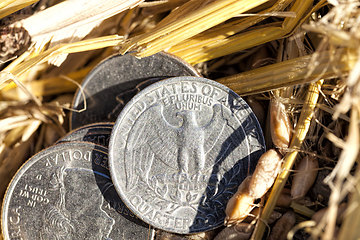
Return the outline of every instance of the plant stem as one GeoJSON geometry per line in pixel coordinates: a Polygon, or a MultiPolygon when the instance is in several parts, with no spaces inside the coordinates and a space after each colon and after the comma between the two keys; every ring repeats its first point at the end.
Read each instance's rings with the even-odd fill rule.
{"type": "Polygon", "coordinates": [[[258,221],[257,225],[251,239],[262,239],[266,226],[266,222],[267,222],[276,204],[277,200],[280,195],[283,188],[290,174],[290,171],[295,163],[296,157],[301,146],[306,136],[309,129],[312,118],[314,113],[314,109],[317,103],[319,95],[319,91],[322,84],[323,80],[318,81],[310,84],[303,108],[301,112],[300,118],[296,126],[295,133],[290,144],[291,152],[287,153],[284,158],[284,163],[282,171],[277,178],[275,182],[271,192],[268,200],[265,205],[264,209],[260,217],[262,221],[258,221]]]}

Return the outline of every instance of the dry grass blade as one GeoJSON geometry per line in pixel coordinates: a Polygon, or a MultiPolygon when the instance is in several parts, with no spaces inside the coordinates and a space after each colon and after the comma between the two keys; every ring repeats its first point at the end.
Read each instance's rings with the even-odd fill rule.
{"type": "MultiPolygon", "coordinates": [[[[59,77],[55,77],[43,79],[38,80],[24,83],[24,86],[30,90],[32,94],[36,97],[41,97],[65,93],[69,92],[73,92],[78,88],[75,84],[69,81],[63,81],[67,79],[59,75],[59,77]]],[[[93,66],[85,67],[78,71],[68,74],[66,77],[71,79],[79,83],[82,81],[85,76],[89,73],[93,66]]],[[[19,96],[18,96],[16,88],[7,87],[3,89],[0,93],[3,98],[9,100],[19,100],[19,96]]]]}
{"type": "Polygon", "coordinates": [[[32,121],[34,120],[29,120],[27,116],[23,115],[19,115],[21,116],[14,116],[3,119],[0,120],[1,131],[0,132],[5,132],[14,128],[15,128],[30,124],[28,122],[28,121],[32,121]]]}
{"type": "Polygon", "coordinates": [[[160,0],[162,1],[144,2],[139,4],[139,7],[145,8],[142,10],[142,14],[146,15],[156,13],[160,13],[168,11],[174,9],[179,6],[187,2],[189,0],[160,0]]]}
{"type": "Polygon", "coordinates": [[[345,54],[339,56],[338,60],[329,63],[330,52],[323,52],[318,56],[316,68],[309,73],[308,67],[314,56],[315,55],[309,55],[292,59],[245,72],[227,77],[217,79],[217,81],[229,87],[240,95],[248,95],[272,90],[283,87],[292,86],[298,84],[302,84],[314,81],[320,77],[325,78],[329,78],[337,76],[339,72],[347,73],[351,67],[350,63],[352,63],[357,60],[355,56],[352,58],[345,54]]]}
{"type": "MultiPolygon", "coordinates": [[[[359,59],[360,53],[358,46],[360,41],[359,32],[360,27],[359,10],[359,1],[331,1],[332,7],[330,11],[318,21],[309,24],[306,28],[324,35],[324,39],[322,42],[322,48],[337,49],[347,47],[347,54],[357,56],[356,60],[351,62],[352,66],[351,70],[347,76],[339,75],[343,80],[346,85],[346,90],[343,94],[340,102],[334,108],[333,118],[337,119],[340,114],[345,114],[351,110],[348,134],[345,140],[332,137],[330,138],[334,144],[341,143],[342,151],[335,167],[331,173],[324,181],[330,186],[331,190],[328,209],[325,215],[319,223],[311,232],[314,237],[320,237],[323,239],[339,239],[335,235],[337,231],[337,216],[340,208],[339,206],[350,191],[359,191],[354,185],[357,181],[352,174],[353,167],[358,158],[359,150],[359,140],[360,136],[359,129],[359,122],[360,84],[359,80],[360,74],[360,63],[359,59]]],[[[342,227],[340,239],[355,239],[355,236],[351,230],[346,231],[351,223],[351,229],[359,225],[359,221],[353,214],[360,214],[356,206],[359,202],[354,203],[357,194],[354,194],[348,209],[349,215],[345,215],[345,222],[342,227]],[[352,220],[349,224],[348,216],[352,220]],[[352,215],[351,211],[354,211],[352,215]]]]}
{"type": "Polygon", "coordinates": [[[7,86],[16,87],[16,84],[13,82],[12,81],[11,71],[18,65],[28,57],[29,57],[30,53],[31,52],[27,51],[18,57],[12,62],[2,71],[0,73],[0,89],[2,89],[6,87],[7,86]]]}
{"type": "Polygon", "coordinates": [[[137,6],[137,5],[144,0],[109,0],[100,2],[97,0],[81,0],[73,1],[67,0],[47,9],[46,9],[18,22],[14,23],[14,25],[20,25],[26,29],[35,44],[40,48],[49,41],[58,43],[64,40],[71,41],[75,41],[81,39],[104,20],[130,8],[137,6]],[[44,19],[46,19],[46,24],[44,24],[44,19]]]}
{"type": "Polygon", "coordinates": [[[192,0],[177,9],[178,12],[182,12],[182,8],[186,9],[187,13],[179,17],[174,21],[167,24],[161,24],[160,27],[154,29],[150,32],[130,39],[122,48],[122,52],[125,52],[129,50],[136,50],[138,51],[137,55],[141,57],[148,56],[160,51],[168,48],[197,34],[202,32],[227,20],[237,15],[262,4],[269,0],[262,0],[258,1],[252,0],[224,0],[214,1],[202,8],[190,12],[187,10],[193,10],[195,5],[196,6],[203,3],[203,0],[192,0]]]}
{"type": "Polygon", "coordinates": [[[123,40],[123,38],[117,35],[108,36],[90,39],[68,44],[64,44],[58,45],[36,56],[26,60],[22,62],[15,66],[9,72],[6,67],[1,73],[4,73],[0,77],[0,85],[9,81],[10,79],[8,73],[15,77],[19,77],[20,76],[31,68],[38,64],[50,61],[59,56],[59,55],[73,53],[92,50],[115,46],[120,44],[123,40]]]}
{"type": "Polygon", "coordinates": [[[277,200],[281,193],[290,174],[290,171],[295,163],[296,157],[301,146],[307,134],[314,111],[319,95],[319,91],[322,84],[324,80],[320,80],[315,83],[310,84],[306,98],[301,113],[300,118],[296,126],[294,134],[289,147],[291,152],[287,153],[284,158],[284,162],[281,173],[280,173],[275,182],[271,192],[269,198],[266,203],[263,211],[260,217],[262,220],[258,222],[253,235],[252,234],[252,239],[261,239],[264,233],[266,226],[265,224],[268,220],[276,204],[277,200]]]}
{"type": "Polygon", "coordinates": [[[28,157],[29,149],[33,143],[33,135],[40,125],[42,121],[34,121],[28,125],[24,127],[20,127],[21,131],[20,133],[23,135],[21,140],[11,149],[7,157],[0,162],[0,180],[1,178],[0,187],[0,197],[2,198],[7,186],[11,179],[18,169],[28,157]]]}
{"type": "Polygon", "coordinates": [[[295,201],[291,201],[290,208],[292,208],[294,211],[295,212],[307,217],[310,218],[315,214],[315,213],[316,212],[311,209],[307,207],[300,203],[298,203],[295,201]]]}
{"type": "Polygon", "coordinates": [[[269,14],[273,12],[284,10],[292,1],[290,0],[278,0],[272,7],[264,11],[260,12],[254,16],[233,21],[229,23],[219,25],[193,37],[170,48],[169,51],[170,53],[182,55],[180,54],[188,49],[198,49],[203,47],[209,44],[229,37],[246,29],[269,17],[267,16],[261,16],[261,14],[269,14]]]}
{"type": "Polygon", "coordinates": [[[325,0],[320,1],[314,8],[311,8],[313,4],[313,0],[297,0],[289,11],[296,13],[296,17],[287,17],[282,24],[280,23],[273,25],[263,25],[260,28],[248,31],[244,33],[240,33],[232,37],[221,39],[210,43],[206,43],[202,46],[197,46],[194,48],[188,48],[183,51],[176,52],[176,55],[184,59],[190,63],[194,64],[210,60],[219,57],[231,54],[237,52],[274,40],[285,37],[292,32],[306,19],[308,19],[308,15],[324,4],[325,0]]]}
{"type": "MultiPolygon", "coordinates": [[[[336,217],[338,212],[338,208],[344,194],[343,192],[348,190],[344,187],[347,180],[349,178],[351,169],[357,159],[359,152],[359,142],[360,138],[359,121],[359,117],[360,113],[358,104],[352,107],[349,129],[349,133],[338,161],[335,167],[332,172],[324,181],[330,185],[332,192],[329,201],[329,207],[325,217],[321,221],[317,227],[319,232],[323,229],[325,229],[322,239],[328,240],[333,239],[336,223],[336,217]]],[[[358,191],[357,189],[354,191],[358,191]]]]}
{"type": "Polygon", "coordinates": [[[357,169],[355,186],[354,192],[353,190],[348,206],[346,214],[346,217],[341,227],[338,239],[360,239],[360,230],[359,232],[360,224],[360,213],[359,215],[360,209],[360,193],[358,189],[359,189],[360,185],[360,168],[358,165],[357,169]]]}
{"type": "Polygon", "coordinates": [[[2,0],[2,2],[0,2],[0,19],[8,15],[34,3],[38,1],[39,0],[2,0]]]}

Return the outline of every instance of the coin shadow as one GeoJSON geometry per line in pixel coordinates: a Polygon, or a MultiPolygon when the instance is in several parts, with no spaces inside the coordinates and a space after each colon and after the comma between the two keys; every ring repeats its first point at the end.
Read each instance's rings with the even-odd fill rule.
{"type": "MultiPolygon", "coordinates": [[[[150,78],[143,78],[135,79],[131,81],[120,83],[106,88],[92,95],[89,95],[86,90],[86,85],[84,90],[86,97],[86,110],[80,113],[74,112],[72,114],[72,127],[73,129],[80,126],[92,123],[99,122],[114,122],[126,103],[130,101],[139,91],[156,82],[170,77],[158,76],[154,76],[150,78]]],[[[85,108],[82,94],[77,94],[74,100],[74,109],[80,110],[85,108]]]]}
{"type": "Polygon", "coordinates": [[[108,148],[110,139],[111,129],[113,128],[90,128],[92,129],[87,129],[83,131],[82,141],[91,142],[105,147],[108,148]]]}
{"type": "Polygon", "coordinates": [[[108,161],[99,162],[96,158],[96,154],[92,154],[94,159],[91,159],[92,163],[92,167],[96,182],[105,200],[108,205],[107,207],[112,209],[129,221],[149,229],[149,225],[144,222],[135,216],[128,208],[123,202],[119,196],[112,182],[108,168],[108,161]]]}
{"type": "MultiPolygon", "coordinates": [[[[203,223],[206,225],[212,225],[215,229],[219,224],[219,218],[223,222],[226,216],[225,209],[228,201],[233,195],[242,181],[255,170],[258,158],[264,153],[264,148],[260,149],[241,159],[225,173],[221,179],[217,178],[223,162],[245,139],[242,127],[238,127],[221,145],[221,148],[215,160],[210,177],[207,183],[207,186],[205,191],[200,199],[200,203],[193,223],[189,228],[190,233],[193,232],[199,231],[199,223],[203,223]],[[212,215],[212,212],[216,212],[215,208],[224,210],[216,215],[212,215]],[[240,140],[236,142],[233,140],[239,136],[243,136],[240,140]]],[[[231,110],[237,110],[236,106],[229,102],[231,110]]],[[[248,119],[252,116],[248,116],[243,122],[249,121],[253,121],[253,119],[248,119]]],[[[246,104],[245,109],[250,107],[246,104]]]]}

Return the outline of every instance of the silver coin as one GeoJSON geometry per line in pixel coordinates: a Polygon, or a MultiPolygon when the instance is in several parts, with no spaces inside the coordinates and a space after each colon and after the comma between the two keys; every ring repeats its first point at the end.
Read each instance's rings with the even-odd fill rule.
{"type": "Polygon", "coordinates": [[[70,132],[56,142],[56,144],[60,143],[76,141],[83,141],[98,144],[107,148],[109,143],[110,135],[114,124],[113,123],[103,122],[104,123],[99,123],[89,124],[76,129],[70,132]]]}
{"type": "MultiPolygon", "coordinates": [[[[82,88],[86,96],[86,110],[82,112],[71,112],[70,121],[70,128],[73,129],[87,124],[106,121],[111,122],[115,121],[122,108],[139,91],[149,85],[159,80],[177,76],[200,76],[194,68],[176,56],[166,53],[161,52],[151,56],[139,59],[130,54],[122,55],[114,55],[103,61],[89,73],[82,83],[82,88]]],[[[80,90],[75,95],[73,102],[73,108],[79,110],[84,108],[84,100],[80,90]]]]}
{"type": "MultiPolygon", "coordinates": [[[[2,212],[2,228],[5,239],[108,239],[148,239],[149,231],[149,226],[141,221],[132,214],[121,201],[116,192],[109,176],[107,161],[107,149],[98,145],[82,142],[74,142],[55,145],[35,155],[21,167],[10,184],[5,197],[2,212]]],[[[154,236],[155,231],[151,230],[150,234],[154,236]]]]}
{"type": "Polygon", "coordinates": [[[183,234],[206,231],[222,225],[225,217],[225,207],[228,200],[236,191],[243,179],[253,171],[258,159],[265,149],[262,131],[254,114],[244,100],[228,88],[211,80],[197,77],[175,77],[154,84],[142,91],[131,100],[122,111],[115,123],[111,136],[109,146],[109,164],[111,176],[116,189],[122,199],[129,209],[144,221],[155,227],[166,231],[183,234]]]}

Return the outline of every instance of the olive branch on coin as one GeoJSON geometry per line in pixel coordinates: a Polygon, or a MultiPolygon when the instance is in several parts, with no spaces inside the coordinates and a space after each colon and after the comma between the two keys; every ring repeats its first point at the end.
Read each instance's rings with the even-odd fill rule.
{"type": "Polygon", "coordinates": [[[145,201],[150,201],[154,203],[159,206],[161,210],[169,214],[173,213],[176,210],[182,207],[192,207],[196,212],[196,206],[198,205],[201,195],[197,193],[193,193],[189,190],[184,190],[179,188],[179,186],[176,188],[169,188],[168,184],[162,184],[155,178],[151,181],[143,175],[140,175],[139,181],[145,185],[146,197],[145,201]]]}
{"type": "Polygon", "coordinates": [[[216,186],[207,186],[204,194],[193,193],[189,190],[180,189],[178,184],[178,188],[169,188],[168,184],[162,184],[156,177],[149,181],[148,174],[145,173],[139,174],[139,181],[146,186],[145,190],[144,199],[145,201],[154,203],[163,211],[169,214],[182,207],[191,207],[196,211],[205,213],[211,210],[222,208],[234,193],[239,185],[237,177],[241,168],[240,164],[236,164],[221,180],[221,182],[216,186]],[[218,187],[220,186],[225,186],[224,188],[218,187]]]}
{"type": "Polygon", "coordinates": [[[223,178],[218,180],[218,184],[215,186],[207,186],[206,191],[203,198],[201,199],[200,204],[198,211],[202,212],[203,211],[205,212],[223,207],[234,193],[236,191],[239,184],[238,182],[239,180],[238,178],[241,168],[240,164],[236,164],[233,168],[224,175],[223,178]],[[224,185],[224,188],[219,187],[224,185]]]}

